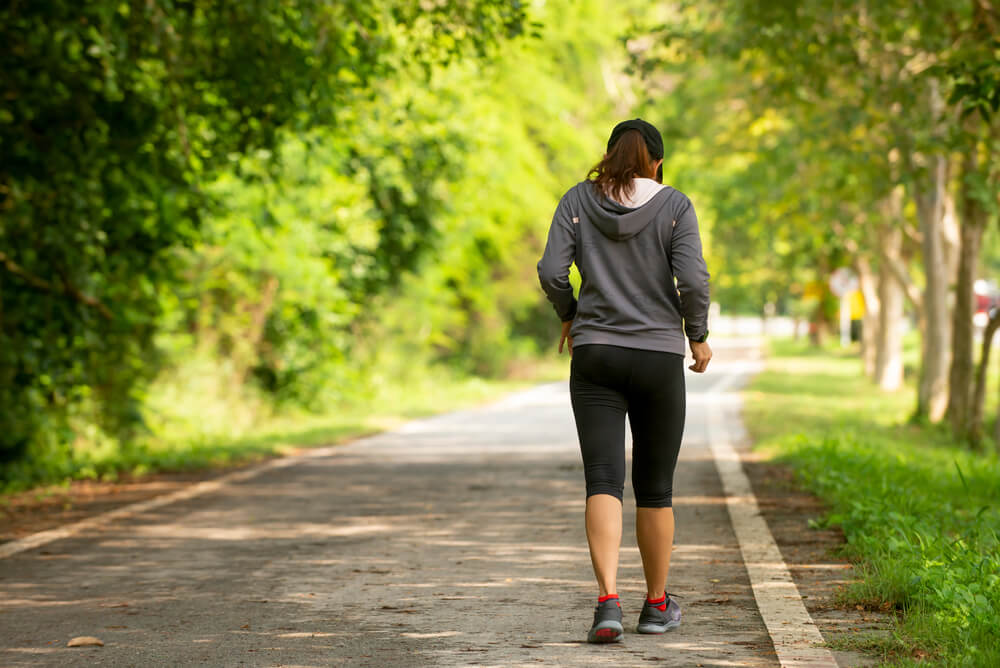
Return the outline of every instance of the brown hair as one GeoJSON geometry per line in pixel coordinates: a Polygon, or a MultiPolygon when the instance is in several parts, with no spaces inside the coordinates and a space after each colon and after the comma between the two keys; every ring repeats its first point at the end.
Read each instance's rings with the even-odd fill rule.
{"type": "Polygon", "coordinates": [[[661,180],[642,136],[638,130],[628,130],[622,135],[605,155],[588,173],[588,178],[600,192],[613,199],[620,201],[634,192],[634,185],[632,181],[633,177],[643,177],[661,180]],[[589,179],[594,174],[595,178],[589,179]]]}

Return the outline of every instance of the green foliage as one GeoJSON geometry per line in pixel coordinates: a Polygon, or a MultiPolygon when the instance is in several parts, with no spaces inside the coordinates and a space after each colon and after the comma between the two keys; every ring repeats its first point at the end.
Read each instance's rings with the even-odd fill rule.
{"type": "Polygon", "coordinates": [[[745,415],[760,445],[797,468],[805,485],[824,499],[832,509],[822,522],[842,526],[847,540],[846,553],[857,561],[862,580],[842,594],[848,602],[899,610],[903,615],[896,634],[935,656],[942,665],[990,666],[1000,661],[1000,642],[995,633],[1000,624],[1000,509],[996,483],[1000,476],[1000,458],[974,454],[950,442],[943,429],[902,424],[909,404],[902,394],[884,395],[860,377],[857,360],[820,354],[804,355],[800,346],[776,346],[777,356],[751,386],[745,415]]]}
{"type": "MultiPolygon", "coordinates": [[[[186,266],[178,250],[200,244],[202,219],[213,204],[204,184],[237,168],[243,154],[270,156],[284,144],[286,132],[339,124],[355,105],[370,99],[376,83],[405,68],[411,75],[464,55],[485,56],[499,40],[519,34],[526,21],[522,5],[492,0],[469,2],[321,2],[317,0],[233,2],[72,2],[8,3],[0,12],[4,102],[0,124],[0,334],[0,460],[17,459],[33,446],[36,458],[56,457],[73,439],[68,424],[75,416],[127,441],[141,424],[142,385],[156,374],[162,360],[155,343],[163,291],[184,283],[186,266]]],[[[378,258],[383,266],[409,267],[422,245],[410,243],[427,225],[425,211],[373,181],[385,218],[378,258]]]]}
{"type": "Polygon", "coordinates": [[[989,3],[976,2],[972,4],[969,30],[963,32],[950,51],[948,59],[939,67],[951,82],[952,88],[949,104],[956,105],[961,109],[963,117],[977,112],[987,123],[1000,108],[1000,39],[997,35],[1000,24],[1000,9],[989,3]]]}

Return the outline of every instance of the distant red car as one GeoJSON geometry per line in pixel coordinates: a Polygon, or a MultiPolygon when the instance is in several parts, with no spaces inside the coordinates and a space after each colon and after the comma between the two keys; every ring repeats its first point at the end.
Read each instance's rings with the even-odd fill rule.
{"type": "Polygon", "coordinates": [[[991,280],[979,279],[974,283],[975,305],[975,313],[973,319],[974,325],[979,328],[984,328],[988,322],[991,309],[1000,307],[1000,290],[995,282],[991,280]]]}

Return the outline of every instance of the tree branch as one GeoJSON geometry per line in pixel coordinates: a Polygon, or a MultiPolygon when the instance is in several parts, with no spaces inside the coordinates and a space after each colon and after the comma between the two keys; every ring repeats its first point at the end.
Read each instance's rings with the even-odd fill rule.
{"type": "Polygon", "coordinates": [[[63,294],[71,296],[77,301],[96,309],[103,317],[109,320],[113,320],[113,314],[102,302],[91,296],[82,293],[63,276],[63,284],[61,289],[53,283],[31,273],[12,260],[6,253],[0,250],[0,262],[7,271],[21,278],[30,285],[38,289],[54,294],[63,294]]]}
{"type": "Polygon", "coordinates": [[[82,293],[74,286],[67,282],[64,285],[64,293],[69,295],[78,301],[96,309],[106,320],[113,320],[113,315],[109,309],[99,300],[91,296],[82,293]]]}
{"type": "Polygon", "coordinates": [[[845,249],[850,253],[856,255],[860,255],[860,250],[859,245],[856,240],[847,235],[847,231],[843,224],[838,219],[833,219],[831,222],[831,227],[841,239],[845,249]]]}
{"type": "Polygon", "coordinates": [[[923,235],[916,227],[908,223],[903,223],[901,228],[905,236],[919,247],[922,246],[923,240],[923,235]]]}
{"type": "Polygon", "coordinates": [[[911,278],[907,269],[903,264],[899,257],[891,257],[885,254],[880,254],[880,259],[886,263],[890,271],[903,288],[908,298],[919,315],[923,310],[923,301],[922,294],[911,278]]]}
{"type": "Polygon", "coordinates": [[[11,273],[22,278],[31,285],[42,290],[50,292],[57,292],[53,285],[49,282],[32,274],[16,263],[7,255],[2,251],[0,251],[0,263],[11,273]]]}
{"type": "Polygon", "coordinates": [[[969,421],[969,437],[974,444],[978,445],[981,438],[984,411],[986,378],[986,373],[989,367],[989,361],[992,343],[995,334],[1000,325],[1000,309],[992,308],[989,314],[989,319],[984,331],[982,340],[980,362],[976,368],[974,389],[969,421]]]}

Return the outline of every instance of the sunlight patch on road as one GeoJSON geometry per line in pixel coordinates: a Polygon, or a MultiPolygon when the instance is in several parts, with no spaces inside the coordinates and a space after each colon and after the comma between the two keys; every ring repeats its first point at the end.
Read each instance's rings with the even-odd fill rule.
{"type": "Polygon", "coordinates": [[[8,647],[3,650],[7,652],[14,652],[37,655],[50,654],[54,653],[62,648],[54,648],[18,647],[8,647]]]}
{"type": "Polygon", "coordinates": [[[726,497],[722,496],[674,496],[672,502],[674,506],[718,505],[725,505],[727,502],[726,497]]]}
{"type": "Polygon", "coordinates": [[[49,607],[58,606],[75,606],[88,603],[87,601],[75,600],[70,601],[46,599],[16,598],[4,598],[4,606],[10,608],[14,607],[29,608],[49,607]]]}
{"type": "Polygon", "coordinates": [[[237,541],[253,539],[295,539],[307,536],[318,537],[337,537],[386,532],[392,531],[394,527],[384,524],[378,524],[343,526],[315,523],[297,523],[278,526],[248,527],[193,527],[175,524],[142,526],[136,529],[137,533],[149,537],[237,541]]]}

